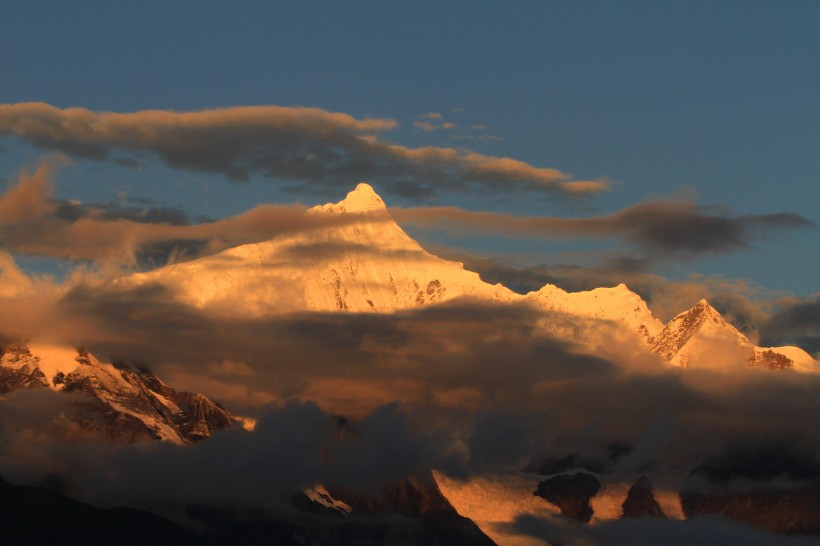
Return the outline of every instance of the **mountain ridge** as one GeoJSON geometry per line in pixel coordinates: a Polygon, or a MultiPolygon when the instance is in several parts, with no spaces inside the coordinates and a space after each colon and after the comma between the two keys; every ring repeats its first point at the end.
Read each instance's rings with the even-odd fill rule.
{"type": "Polygon", "coordinates": [[[86,431],[118,441],[129,442],[151,439],[163,440],[178,444],[192,443],[211,436],[218,430],[230,427],[235,419],[223,408],[201,394],[174,390],[147,369],[135,369],[124,364],[104,363],[86,349],[38,344],[15,343],[0,346],[0,395],[22,389],[46,389],[60,393],[79,393],[85,395],[80,401],[70,403],[76,411],[67,416],[86,431]]]}

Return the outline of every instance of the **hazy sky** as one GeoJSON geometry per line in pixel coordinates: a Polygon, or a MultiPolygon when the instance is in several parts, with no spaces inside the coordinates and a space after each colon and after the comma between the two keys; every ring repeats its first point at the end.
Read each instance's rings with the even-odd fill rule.
{"type": "Polygon", "coordinates": [[[0,10],[0,104],[43,102],[57,108],[81,107],[93,113],[153,110],[184,112],[239,106],[306,106],[349,116],[337,140],[323,140],[314,132],[263,134],[258,141],[244,133],[231,137],[265,152],[289,148],[295,135],[308,140],[295,153],[311,167],[300,171],[273,168],[253,155],[228,158],[226,167],[202,163],[220,144],[208,135],[183,133],[180,139],[210,138],[195,160],[121,134],[116,141],[96,142],[103,155],[83,153],[77,145],[0,127],[0,174],[10,182],[42,155],[62,150],[73,160],[54,174],[56,197],[93,203],[182,209],[189,221],[239,214],[260,203],[337,201],[363,177],[392,205],[408,207],[441,205],[549,218],[599,218],[651,203],[678,203],[696,216],[659,229],[678,246],[651,245],[629,228],[610,237],[600,231],[522,238],[520,231],[469,237],[471,223],[456,233],[414,224],[407,228],[425,244],[493,256],[508,253],[507,261],[522,265],[538,264],[600,266],[609,260],[636,257],[650,271],[681,280],[693,273],[745,279],[763,287],[808,296],[817,292],[818,247],[820,147],[820,4],[813,2],[468,2],[369,2],[249,2],[229,7],[223,2],[142,2],[129,5],[105,2],[4,2],[0,10]],[[528,186],[499,163],[487,172],[485,158],[510,158],[552,180],[548,189],[528,186]],[[552,182],[600,183],[605,191],[566,191],[552,182]],[[345,138],[362,134],[376,139],[378,146],[353,150],[345,138]],[[430,167],[422,160],[445,148],[458,156],[430,167]],[[237,163],[248,166],[246,180],[231,175],[237,163]],[[365,127],[368,117],[382,120],[382,127],[365,127]],[[676,232],[691,225],[695,236],[676,232]]]}

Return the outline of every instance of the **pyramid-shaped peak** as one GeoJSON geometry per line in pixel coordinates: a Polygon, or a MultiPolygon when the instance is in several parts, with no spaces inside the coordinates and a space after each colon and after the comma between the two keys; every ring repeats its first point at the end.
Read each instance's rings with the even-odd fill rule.
{"type": "Polygon", "coordinates": [[[704,297],[691,308],[689,312],[705,313],[708,316],[710,316],[714,319],[718,318],[723,321],[723,318],[719,311],[717,311],[704,297]]]}
{"type": "Polygon", "coordinates": [[[725,321],[720,313],[713,307],[709,303],[706,299],[701,299],[692,307],[676,316],[666,326],[673,325],[677,328],[683,327],[686,329],[698,328],[708,321],[717,324],[723,324],[725,321]]]}

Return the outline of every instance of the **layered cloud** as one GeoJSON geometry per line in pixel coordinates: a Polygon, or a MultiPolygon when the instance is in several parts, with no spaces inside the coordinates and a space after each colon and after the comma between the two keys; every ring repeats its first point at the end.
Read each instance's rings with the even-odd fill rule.
{"type": "Polygon", "coordinates": [[[709,253],[721,253],[733,251],[749,246],[753,239],[764,236],[773,230],[809,227],[814,224],[797,214],[785,212],[770,214],[733,216],[723,207],[702,207],[691,201],[678,200],[674,201],[647,201],[608,215],[582,218],[568,218],[523,216],[492,212],[477,212],[454,207],[420,207],[409,209],[394,209],[394,216],[400,221],[427,227],[449,228],[457,234],[500,234],[548,239],[575,238],[618,239],[635,244],[652,254],[683,258],[709,253]]]}
{"type": "Polygon", "coordinates": [[[379,135],[396,127],[396,120],[380,118],[357,119],[349,115],[315,108],[270,106],[237,107],[190,112],[153,110],[128,113],[96,112],[81,108],[60,108],[44,103],[0,104],[0,135],[11,135],[42,149],[60,151],[72,156],[101,160],[130,161],[140,160],[147,154],[156,156],[173,168],[221,174],[234,181],[243,181],[257,175],[316,189],[345,185],[357,180],[378,180],[383,187],[393,193],[424,198],[445,190],[548,191],[574,195],[598,192],[607,188],[607,181],[579,181],[556,169],[537,167],[518,160],[441,147],[410,148],[385,141],[379,135]]]}
{"type": "Polygon", "coordinates": [[[229,247],[270,239],[283,233],[326,226],[341,225],[368,219],[356,214],[340,215],[305,215],[306,207],[294,205],[260,205],[240,215],[220,220],[193,224],[184,212],[176,208],[160,207],[129,208],[108,204],[84,205],[77,202],[56,199],[53,194],[52,179],[60,160],[48,159],[41,162],[33,172],[22,171],[12,185],[0,198],[0,246],[8,252],[121,265],[163,265],[170,259],[179,259],[217,252],[229,247]]]}
{"type": "MultiPolygon", "coordinates": [[[[53,173],[65,160],[52,157],[41,161],[33,172],[22,170],[0,199],[0,244],[6,251],[74,260],[90,260],[128,265],[157,266],[171,261],[211,254],[232,246],[268,240],[282,233],[361,221],[386,221],[384,216],[371,217],[366,214],[328,215],[308,215],[304,206],[260,205],[240,215],[219,220],[193,223],[184,211],[170,207],[126,207],[116,204],[87,204],[56,199],[53,194],[53,173]]],[[[429,228],[446,228],[457,234],[485,234],[553,240],[575,238],[614,239],[639,246],[642,254],[618,259],[608,269],[622,273],[647,269],[654,259],[687,259],[710,253],[724,253],[742,249],[773,231],[812,226],[810,222],[793,213],[733,216],[724,210],[710,209],[688,201],[654,201],[639,204],[609,215],[583,218],[534,217],[490,212],[475,212],[453,207],[390,208],[392,214],[400,223],[429,228]]],[[[510,287],[520,288],[515,280],[510,287]]]]}

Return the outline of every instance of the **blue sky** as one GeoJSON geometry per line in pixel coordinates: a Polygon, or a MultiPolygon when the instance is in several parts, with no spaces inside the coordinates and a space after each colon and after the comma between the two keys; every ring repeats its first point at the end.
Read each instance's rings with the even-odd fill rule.
{"type": "MultiPolygon", "coordinates": [[[[60,108],[81,107],[96,112],[131,112],[148,109],[188,111],[247,105],[310,106],[363,118],[390,118],[399,124],[380,138],[408,147],[466,148],[487,156],[508,157],[539,167],[557,169],[579,180],[610,179],[609,190],[580,198],[537,192],[447,188],[433,197],[415,198],[369,180],[391,206],[455,205],[470,209],[540,216],[584,218],[609,214],[648,200],[686,198],[734,217],[787,212],[820,224],[820,55],[820,3],[796,2],[350,2],[248,2],[233,7],[221,2],[144,2],[128,5],[104,2],[6,2],[0,9],[0,104],[41,101],[60,108]]],[[[229,182],[220,174],[172,168],[146,153],[141,169],[79,158],[55,175],[56,196],[86,202],[112,202],[122,198],[184,209],[191,218],[232,216],[263,202],[324,202],[339,200],[358,180],[320,191],[286,192],[281,182],[255,173],[248,182],[229,182]]],[[[652,271],[681,280],[694,273],[746,279],[764,287],[807,296],[817,292],[818,230],[806,226],[751,235],[745,248],[653,262],[652,271]]],[[[597,252],[632,251],[630,244],[586,238],[522,240],[508,236],[463,238],[410,226],[411,232],[425,243],[497,256],[512,251],[521,264],[595,263],[597,252]]],[[[47,151],[10,136],[0,137],[0,175],[10,181],[47,151]]]]}

